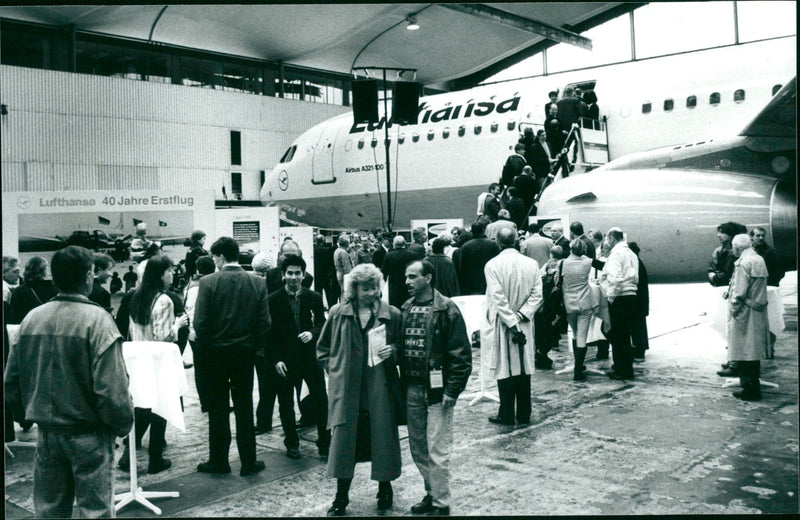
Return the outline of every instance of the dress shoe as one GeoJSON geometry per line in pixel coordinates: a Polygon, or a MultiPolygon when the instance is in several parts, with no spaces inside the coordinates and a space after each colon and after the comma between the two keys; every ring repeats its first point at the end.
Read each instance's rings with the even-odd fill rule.
{"type": "Polygon", "coordinates": [[[204,462],[197,465],[197,471],[201,473],[218,474],[227,474],[231,472],[231,468],[230,465],[221,466],[221,465],[214,464],[211,462],[204,462]]]}
{"type": "Polygon", "coordinates": [[[287,457],[291,459],[296,460],[301,458],[301,454],[298,448],[296,447],[291,447],[287,449],[287,454],[286,452],[287,457]]]}
{"type": "Polygon", "coordinates": [[[260,435],[271,432],[272,431],[272,427],[256,426],[254,430],[254,431],[256,435],[260,435]]]}
{"type": "Polygon", "coordinates": [[[439,507],[433,506],[431,510],[427,512],[427,516],[450,516],[450,510],[449,506],[439,507]]]}
{"type": "Polygon", "coordinates": [[[193,367],[193,364],[191,363],[183,362],[184,369],[189,369],[193,367]]]}
{"type": "Polygon", "coordinates": [[[172,463],[170,459],[165,458],[161,457],[160,459],[150,460],[148,466],[148,474],[155,474],[165,470],[171,467],[172,463]]]}
{"type": "Polygon", "coordinates": [[[434,508],[433,503],[433,497],[430,495],[426,495],[422,500],[422,501],[412,506],[410,510],[411,514],[417,515],[426,514],[434,508]]]}
{"type": "Polygon", "coordinates": [[[738,370],[735,369],[730,367],[728,367],[724,369],[717,372],[718,375],[722,377],[737,377],[738,375],[738,370]]]}
{"type": "Polygon", "coordinates": [[[255,474],[265,469],[265,462],[256,460],[251,466],[245,467],[243,466],[240,470],[240,476],[245,477],[255,474]]]}
{"type": "Polygon", "coordinates": [[[379,490],[376,496],[377,500],[377,509],[384,510],[392,507],[393,503],[393,491],[391,487],[387,487],[389,488],[379,490]]]}
{"type": "Polygon", "coordinates": [[[128,472],[130,471],[130,462],[129,453],[126,449],[122,456],[118,462],[118,468],[123,471],[128,472]]]}
{"type": "Polygon", "coordinates": [[[629,375],[624,375],[618,372],[613,372],[607,376],[613,380],[633,380],[634,378],[633,374],[629,375]]]}
{"type": "Polygon", "coordinates": [[[493,416],[488,418],[488,421],[493,424],[504,425],[512,425],[512,426],[516,423],[512,420],[509,420],[503,419],[498,416],[493,416]]]}
{"type": "Polygon", "coordinates": [[[350,500],[342,500],[336,499],[331,506],[327,512],[327,516],[346,516],[346,507],[350,500]]]}
{"type": "Polygon", "coordinates": [[[526,426],[530,424],[530,418],[526,418],[524,419],[517,419],[516,424],[518,426],[526,426]]]}
{"type": "Polygon", "coordinates": [[[756,401],[761,400],[762,397],[760,392],[749,392],[745,390],[741,390],[732,393],[733,396],[742,400],[747,401],[756,401]]]}

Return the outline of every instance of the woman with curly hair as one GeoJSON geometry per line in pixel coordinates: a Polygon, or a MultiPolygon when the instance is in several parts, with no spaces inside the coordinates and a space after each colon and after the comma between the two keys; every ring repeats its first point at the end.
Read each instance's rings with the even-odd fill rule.
{"type": "Polygon", "coordinates": [[[401,462],[398,426],[404,405],[402,401],[397,370],[397,350],[401,333],[401,312],[380,299],[380,292],[383,282],[382,272],[371,263],[356,265],[345,280],[343,301],[332,307],[317,344],[317,357],[329,375],[329,399],[328,422],[332,435],[328,464],[328,476],[337,479],[337,492],[328,516],[344,516],[349,502],[349,490],[356,462],[371,461],[371,478],[379,482],[377,507],[380,511],[391,507],[393,500],[391,481],[400,476],[401,462]],[[379,327],[385,327],[385,344],[376,350],[381,361],[373,367],[368,359],[368,332],[379,327]]]}
{"type": "Polygon", "coordinates": [[[57,294],[58,290],[47,275],[48,265],[47,260],[39,256],[34,256],[26,264],[23,278],[24,282],[12,292],[9,304],[9,315],[8,324],[19,324],[31,310],[48,301],[57,294]]]}

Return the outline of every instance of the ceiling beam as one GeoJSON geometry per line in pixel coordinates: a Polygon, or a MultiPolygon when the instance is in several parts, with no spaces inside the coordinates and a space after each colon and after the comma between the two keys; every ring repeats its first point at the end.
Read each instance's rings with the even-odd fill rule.
{"type": "Polygon", "coordinates": [[[485,4],[462,4],[440,3],[439,6],[459,12],[490,19],[501,24],[536,34],[561,43],[566,43],[590,50],[592,49],[592,43],[590,39],[570,31],[507,12],[485,4]]]}

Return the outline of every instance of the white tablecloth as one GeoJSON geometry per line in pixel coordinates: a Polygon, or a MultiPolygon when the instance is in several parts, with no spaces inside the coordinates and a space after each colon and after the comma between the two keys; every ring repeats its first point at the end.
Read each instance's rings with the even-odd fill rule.
{"type": "Polygon", "coordinates": [[[182,431],[186,430],[180,403],[180,397],[188,392],[188,385],[180,352],[176,344],[164,342],[123,342],[123,354],[130,380],[130,391],[135,407],[151,408],[153,412],[166,419],[168,423],[182,431]]]}
{"type": "MultiPolygon", "coordinates": [[[[710,310],[709,315],[711,328],[719,334],[723,341],[727,341],[727,331],[728,301],[721,296],[728,290],[728,286],[723,287],[712,287],[710,293],[710,310]]],[[[767,311],[768,313],[769,331],[776,335],[783,331],[785,325],[783,317],[784,309],[782,298],[778,287],[767,287],[768,304],[767,311]]]]}

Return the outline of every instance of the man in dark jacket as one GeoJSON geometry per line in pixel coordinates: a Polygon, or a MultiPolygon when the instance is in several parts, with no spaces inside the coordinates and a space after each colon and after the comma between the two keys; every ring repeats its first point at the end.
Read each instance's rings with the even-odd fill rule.
{"type": "Polygon", "coordinates": [[[526,156],[528,163],[532,168],[539,185],[540,186],[549,173],[552,160],[549,146],[546,140],[546,131],[541,129],[537,133],[537,137],[530,150],[526,150],[526,156]]]}
{"type": "Polygon", "coordinates": [[[457,252],[458,256],[453,256],[459,283],[459,287],[462,295],[486,294],[486,284],[484,269],[486,263],[500,253],[500,248],[495,241],[488,239],[485,234],[485,224],[477,220],[471,227],[473,238],[464,244],[457,252]]]}
{"type": "Polygon", "coordinates": [[[335,267],[333,261],[333,249],[325,243],[323,235],[317,234],[315,238],[314,253],[314,289],[317,293],[321,294],[325,293],[327,303],[329,308],[333,306],[338,300],[338,283],[335,276],[335,267]],[[336,284],[336,289],[332,288],[334,283],[336,284]]]}
{"type": "Polygon", "coordinates": [[[393,240],[393,249],[387,253],[381,268],[384,278],[388,284],[388,296],[390,305],[399,309],[402,305],[409,297],[408,291],[405,284],[404,277],[405,269],[408,264],[417,258],[414,254],[407,249],[405,238],[398,234],[393,240]]]}
{"type": "Polygon", "coordinates": [[[412,236],[413,242],[409,245],[408,250],[415,255],[416,259],[421,260],[426,257],[426,253],[425,243],[427,240],[427,230],[423,227],[417,227],[412,230],[412,236]]]}
{"type": "Polygon", "coordinates": [[[238,243],[230,237],[221,237],[212,246],[210,251],[218,269],[216,273],[203,277],[200,281],[194,319],[196,338],[194,354],[196,383],[202,409],[209,414],[209,444],[210,460],[197,465],[198,472],[223,474],[231,471],[228,456],[231,439],[229,402],[232,394],[236,421],[236,439],[241,462],[240,476],[250,476],[264,469],[266,464],[256,459],[253,404],[253,378],[256,351],[266,346],[266,336],[270,323],[266,285],[262,280],[245,271],[238,263],[239,253],[238,243]]]}
{"type": "Polygon", "coordinates": [[[525,144],[517,143],[514,148],[514,153],[508,156],[503,168],[499,184],[504,189],[512,185],[514,177],[522,173],[523,168],[527,163],[524,156],[525,152],[525,144]]]}
{"type": "Polygon", "coordinates": [[[317,446],[321,456],[327,456],[330,443],[330,431],[326,429],[328,403],[323,372],[316,360],[316,342],[325,319],[321,295],[301,286],[307,265],[301,257],[287,254],[281,265],[285,286],[269,295],[269,310],[273,325],[267,351],[268,365],[276,371],[279,377],[278,394],[280,418],[285,437],[284,441],[288,458],[300,459],[299,440],[296,428],[293,393],[295,384],[305,380],[308,388],[313,418],[318,430],[317,446]]]}
{"type": "MultiPolygon", "coordinates": [[[[267,293],[270,294],[280,289],[283,285],[283,275],[281,265],[284,258],[289,255],[303,256],[302,251],[297,243],[293,240],[287,239],[280,246],[278,258],[278,266],[269,269],[266,274],[267,293]]],[[[304,288],[310,289],[314,281],[314,277],[309,273],[305,272],[301,283],[304,288]]]]}
{"type": "Polygon", "coordinates": [[[111,303],[111,297],[109,291],[102,287],[111,276],[111,270],[115,264],[114,260],[108,255],[104,253],[94,253],[94,272],[95,274],[92,288],[89,295],[89,299],[104,308],[110,313],[112,312],[111,303]]]}
{"type": "Polygon", "coordinates": [[[375,250],[372,255],[372,263],[381,270],[386,255],[390,249],[391,243],[389,239],[384,235],[380,240],[375,250]]]}
{"type": "Polygon", "coordinates": [[[647,273],[645,266],[639,257],[640,249],[636,242],[628,242],[629,249],[636,255],[639,260],[639,266],[638,273],[636,314],[631,327],[631,343],[633,347],[633,357],[634,361],[644,361],[645,357],[645,351],[649,349],[649,344],[646,318],[649,314],[649,285],[647,273]]]}
{"type": "Polygon", "coordinates": [[[449,515],[449,456],[452,440],[453,410],[459,395],[464,389],[472,369],[471,347],[464,320],[457,306],[449,299],[434,289],[434,267],[430,262],[424,260],[411,263],[405,270],[405,281],[412,298],[402,306],[402,339],[400,343],[399,357],[403,385],[406,389],[407,401],[409,445],[412,457],[423,478],[426,494],[421,502],[411,507],[411,514],[449,515]]]}
{"type": "Polygon", "coordinates": [[[540,185],[534,176],[533,171],[530,165],[526,165],[523,169],[523,173],[514,179],[513,185],[517,190],[517,194],[523,201],[525,205],[525,212],[528,213],[539,191],[540,185]]]}
{"type": "Polygon", "coordinates": [[[452,260],[444,253],[444,249],[448,242],[443,238],[440,237],[433,240],[432,247],[432,254],[428,255],[427,259],[434,267],[434,288],[447,297],[460,296],[458,282],[454,266],[452,260]]]}
{"type": "Polygon", "coordinates": [[[596,259],[596,254],[595,247],[591,240],[584,234],[584,228],[581,222],[575,221],[570,224],[570,239],[573,240],[577,238],[581,240],[585,245],[587,250],[586,256],[592,259],[596,259]]]}
{"type": "MultiPolygon", "coordinates": [[[[776,250],[766,243],[766,230],[762,227],[754,227],[750,232],[754,250],[764,259],[768,272],[767,286],[776,288],[779,287],[780,280],[785,276],[785,270],[779,260],[776,250]]],[[[774,356],[774,346],[776,339],[776,335],[771,331],[769,331],[769,350],[767,354],[767,359],[772,359],[774,356]]],[[[781,296],[778,294],[774,296],[772,291],[768,291],[768,295],[770,299],[781,296]]],[[[769,306],[768,309],[772,310],[774,306],[769,306]]]]}

